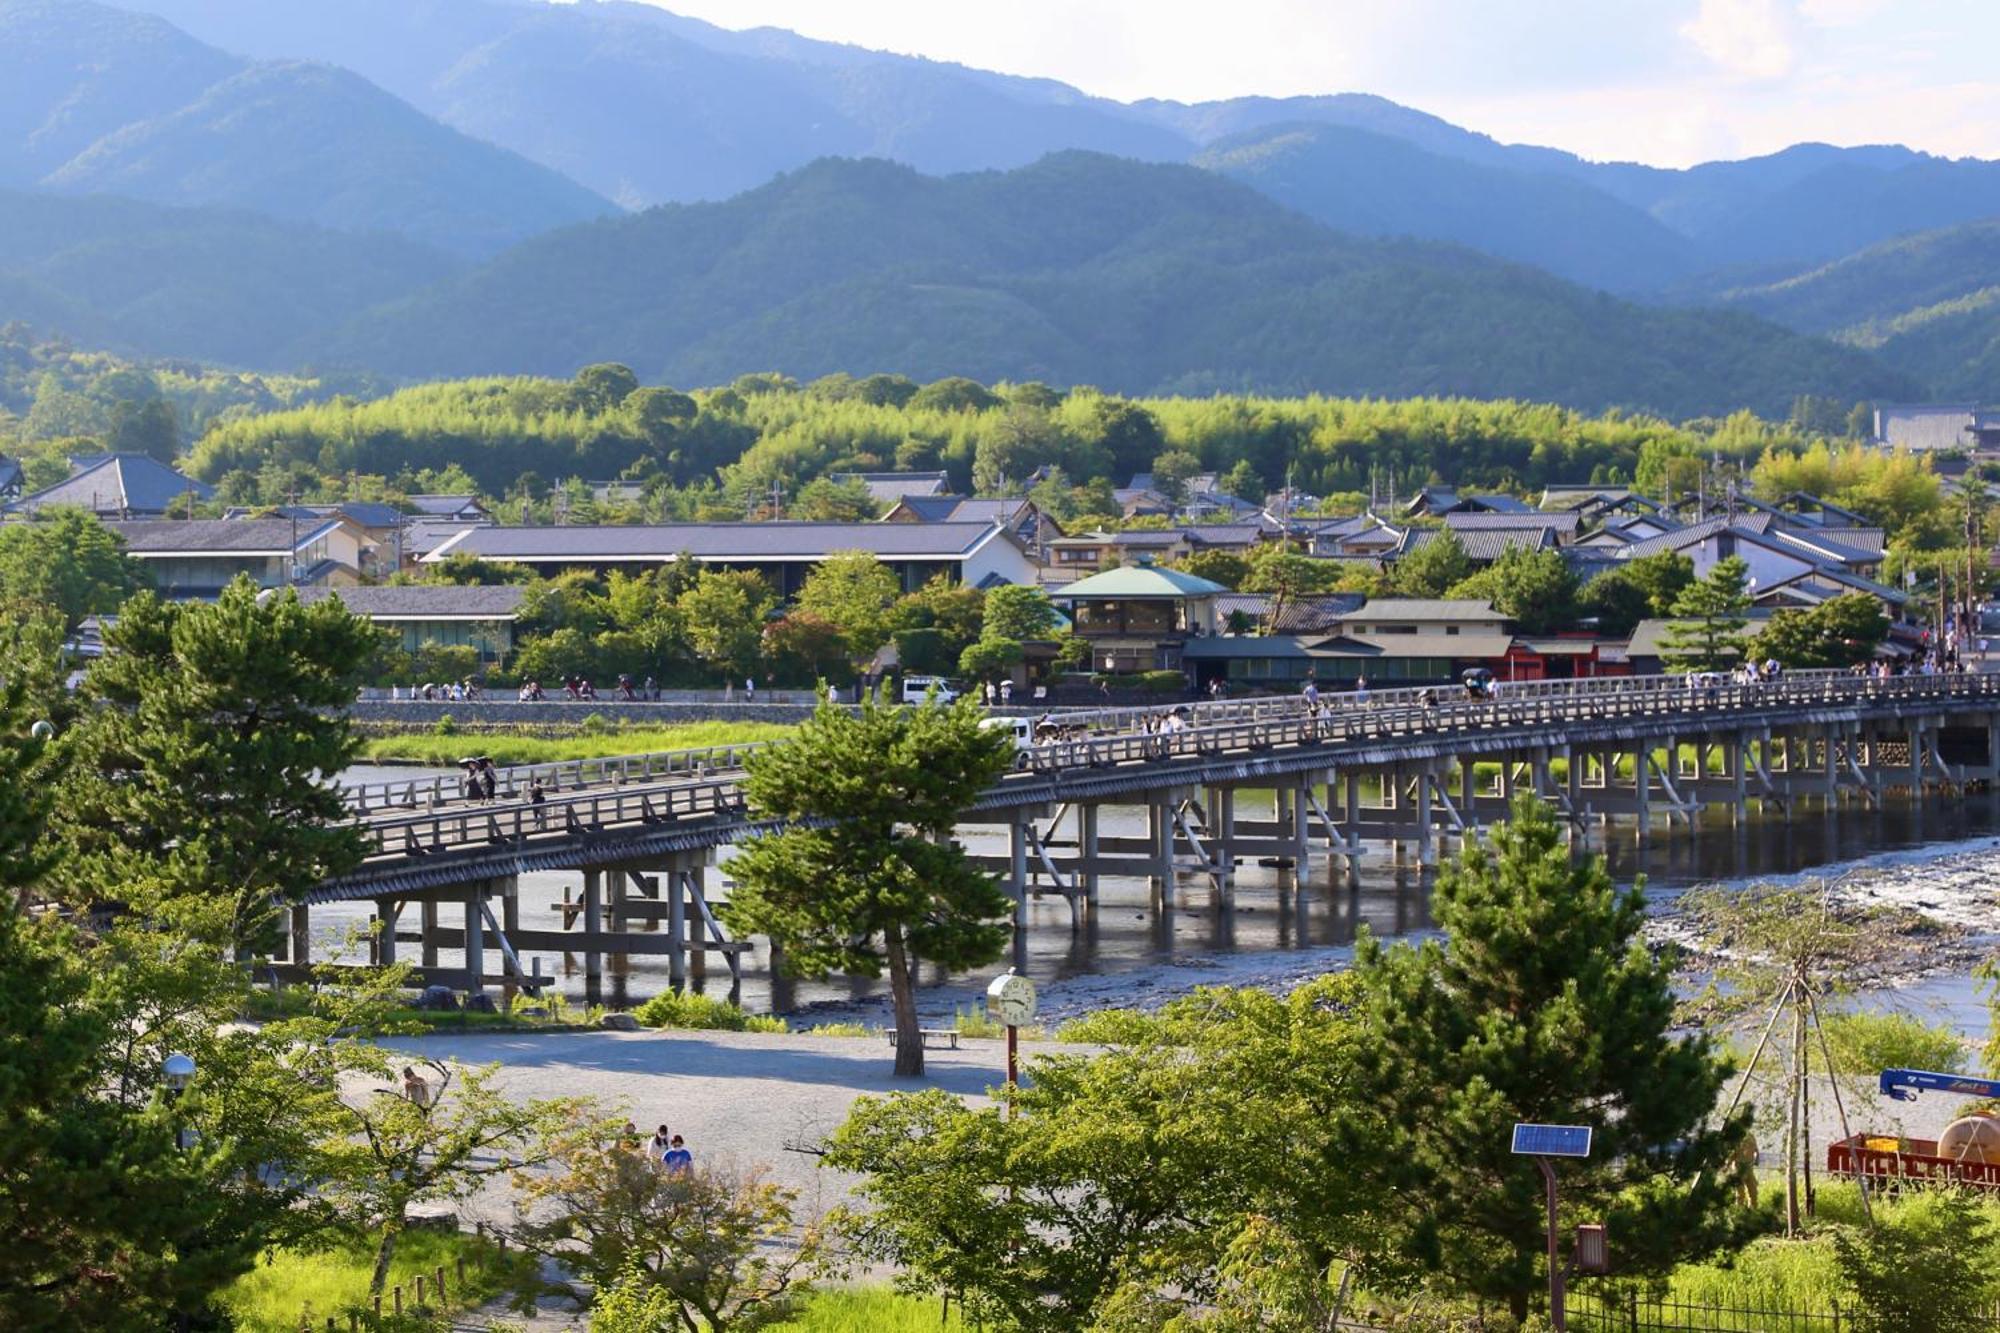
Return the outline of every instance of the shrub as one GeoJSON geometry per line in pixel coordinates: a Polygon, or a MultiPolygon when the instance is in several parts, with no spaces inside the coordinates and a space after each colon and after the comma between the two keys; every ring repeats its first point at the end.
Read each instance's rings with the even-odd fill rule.
{"type": "Polygon", "coordinates": [[[451,737],[457,735],[459,730],[458,725],[453,715],[447,713],[440,716],[431,729],[433,735],[441,737],[451,737]]]}
{"type": "Polygon", "coordinates": [[[1912,1068],[1947,1073],[1963,1072],[1969,1053],[1958,1032],[1949,1025],[1927,1023],[1910,1014],[1858,1011],[1826,1015],[1823,1026],[1838,1073],[1872,1076],[1887,1068],[1912,1068]]]}
{"type": "Polygon", "coordinates": [[[1138,1010],[1129,1008],[1115,1008],[1084,1015],[1061,1024],[1056,1031],[1056,1040],[1063,1042],[1100,1045],[1130,1045],[1156,1029],[1153,1018],[1138,1010]]]}
{"type": "Polygon", "coordinates": [[[689,1030],[712,1030],[742,1032],[779,1033],[789,1031],[789,1025],[780,1017],[751,1014],[728,1002],[694,992],[679,993],[666,991],[648,1000],[635,1011],[635,1017],[643,1026],[689,1030]]]}
{"type": "Polygon", "coordinates": [[[1150,693],[1167,694],[1183,694],[1188,688],[1187,678],[1182,672],[1171,670],[1159,670],[1140,673],[1138,679],[1140,687],[1150,693]]]}

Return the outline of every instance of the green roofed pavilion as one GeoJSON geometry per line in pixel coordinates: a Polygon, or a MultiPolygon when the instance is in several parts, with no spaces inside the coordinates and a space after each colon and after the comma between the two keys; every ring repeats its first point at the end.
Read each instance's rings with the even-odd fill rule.
{"type": "Polygon", "coordinates": [[[1143,600],[1178,600],[1213,597],[1227,594],[1230,590],[1222,585],[1184,572],[1152,566],[1114,568],[1060,588],[1051,595],[1054,600],[1092,599],[1143,600]]]}

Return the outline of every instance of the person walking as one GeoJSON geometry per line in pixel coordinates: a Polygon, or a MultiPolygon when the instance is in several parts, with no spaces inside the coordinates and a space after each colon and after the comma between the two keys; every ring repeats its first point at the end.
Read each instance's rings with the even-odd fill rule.
{"type": "Polygon", "coordinates": [[[670,1134],[667,1124],[660,1124],[655,1133],[646,1143],[646,1154],[650,1161],[663,1164],[667,1155],[671,1150],[676,1140],[670,1134]]]}
{"type": "Polygon", "coordinates": [[[756,682],[754,676],[746,676],[745,687],[746,704],[755,704],[756,688],[756,682]]]}
{"type": "Polygon", "coordinates": [[[402,1072],[402,1085],[403,1095],[413,1104],[419,1107],[428,1107],[431,1099],[429,1083],[411,1067],[405,1066],[402,1072]]]}
{"type": "Polygon", "coordinates": [[[692,1164],[692,1154],[685,1146],[682,1136],[674,1135],[671,1139],[671,1147],[663,1154],[662,1165],[670,1174],[687,1174],[691,1172],[692,1164]]]}

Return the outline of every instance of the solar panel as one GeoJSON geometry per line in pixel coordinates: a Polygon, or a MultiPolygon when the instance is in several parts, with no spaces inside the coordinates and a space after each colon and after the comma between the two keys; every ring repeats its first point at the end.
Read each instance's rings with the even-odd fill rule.
{"type": "Polygon", "coordinates": [[[1513,1126],[1512,1153],[1519,1155],[1582,1158],[1589,1156],[1592,1135],[1591,1127],[1520,1123],[1513,1126]]]}

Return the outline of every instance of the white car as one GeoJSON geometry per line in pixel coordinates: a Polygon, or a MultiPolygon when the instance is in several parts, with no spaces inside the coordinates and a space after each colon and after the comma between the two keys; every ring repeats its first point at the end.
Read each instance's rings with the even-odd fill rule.
{"type": "Polygon", "coordinates": [[[939,702],[950,703],[959,698],[961,692],[954,688],[948,680],[942,677],[913,675],[902,678],[900,690],[900,700],[906,704],[920,704],[934,692],[939,702]]]}

